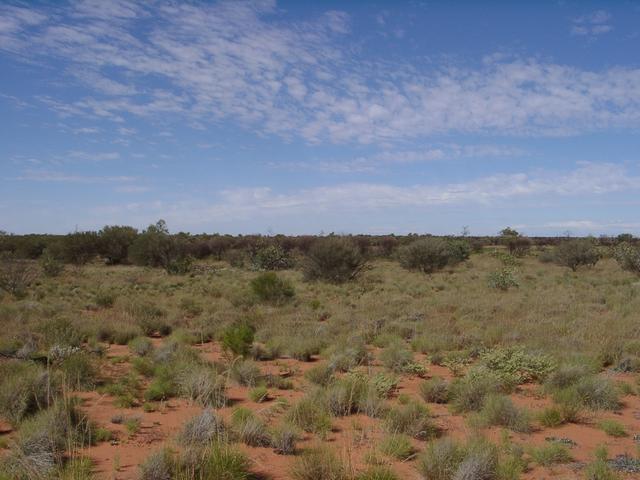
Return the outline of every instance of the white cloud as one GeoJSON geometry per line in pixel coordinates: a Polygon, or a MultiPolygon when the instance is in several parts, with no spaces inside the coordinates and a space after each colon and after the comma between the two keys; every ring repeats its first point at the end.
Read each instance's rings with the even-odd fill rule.
{"type": "Polygon", "coordinates": [[[603,10],[599,10],[573,19],[572,24],[571,33],[575,35],[594,36],[610,32],[614,27],[610,24],[611,14],[603,10]]]}
{"type": "MultiPolygon", "coordinates": [[[[44,101],[63,115],[85,115],[122,122],[127,115],[178,120],[186,116],[190,124],[198,126],[227,119],[263,134],[302,138],[309,142],[384,144],[448,133],[554,136],[567,135],[619,127],[637,129],[640,124],[640,69],[617,67],[593,71],[530,59],[512,59],[496,56],[477,67],[456,68],[425,63],[390,64],[377,59],[365,58],[343,46],[351,40],[348,15],[333,11],[305,23],[282,22],[274,3],[240,1],[211,4],[103,2],[100,9],[76,3],[65,15],[47,18],[34,10],[3,9],[5,25],[0,49],[21,53],[21,58],[55,58],[67,64],[66,71],[88,84],[91,94],[71,101],[44,97],[44,101]],[[150,77],[163,87],[148,91],[150,77]],[[30,22],[19,20],[25,11],[37,20],[30,22]]],[[[598,12],[574,20],[574,26],[594,35],[610,28],[607,12],[598,12]]]]}
{"type": "Polygon", "coordinates": [[[68,157],[77,160],[87,161],[92,162],[96,162],[116,160],[120,158],[120,154],[117,152],[94,152],[76,151],[72,151],[68,153],[68,157]]]}
{"type": "Polygon", "coordinates": [[[22,175],[16,178],[16,180],[41,182],[50,183],[84,183],[88,184],[99,183],[116,183],[131,182],[136,180],[136,177],[126,176],[90,176],[43,170],[26,170],[22,175]]]}

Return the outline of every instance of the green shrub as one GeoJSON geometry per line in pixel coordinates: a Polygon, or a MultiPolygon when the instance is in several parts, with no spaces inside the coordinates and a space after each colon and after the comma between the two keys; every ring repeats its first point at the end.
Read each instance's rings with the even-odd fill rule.
{"type": "Polygon", "coordinates": [[[640,248],[637,247],[628,242],[622,242],[614,248],[614,257],[622,269],[629,271],[636,274],[640,274],[640,248]]]}
{"type": "Polygon", "coordinates": [[[606,419],[600,421],[598,425],[599,428],[609,435],[615,437],[625,437],[628,435],[625,428],[621,423],[614,420],[606,419]]]}
{"type": "Polygon", "coordinates": [[[95,294],[94,300],[97,306],[103,308],[111,308],[114,304],[117,297],[115,293],[111,291],[105,290],[101,290],[95,294]]]}
{"type": "Polygon", "coordinates": [[[357,245],[351,239],[344,237],[330,236],[318,239],[312,244],[303,263],[303,270],[304,278],[309,281],[320,280],[335,283],[341,283],[355,279],[366,268],[366,262],[357,245]]]}
{"type": "Polygon", "coordinates": [[[537,464],[544,466],[549,466],[551,465],[570,462],[572,458],[568,448],[564,445],[556,442],[554,442],[530,449],[530,455],[537,464]]]}
{"type": "Polygon", "coordinates": [[[305,372],[305,377],[311,382],[317,385],[324,386],[328,385],[334,378],[334,371],[329,365],[325,363],[321,363],[311,368],[305,372]]]}
{"type": "Polygon", "coordinates": [[[396,341],[387,346],[380,354],[380,360],[385,367],[397,373],[403,372],[406,367],[413,362],[413,353],[407,349],[401,341],[396,341]]]}
{"type": "Polygon", "coordinates": [[[548,407],[539,412],[537,416],[538,421],[544,426],[553,428],[561,425],[566,422],[563,413],[559,407],[553,406],[552,407],[548,407]]]}
{"type": "Polygon", "coordinates": [[[612,381],[608,379],[596,376],[589,376],[583,378],[573,387],[584,406],[596,410],[617,410],[620,406],[619,393],[612,381]]]}
{"type": "Polygon", "coordinates": [[[4,290],[15,297],[20,299],[25,297],[29,286],[34,282],[37,277],[37,272],[32,263],[27,260],[17,258],[13,255],[7,252],[0,252],[0,290],[4,290]]]}
{"type": "Polygon", "coordinates": [[[443,438],[430,443],[419,458],[417,467],[422,476],[426,480],[450,480],[454,479],[460,465],[464,460],[466,453],[463,447],[449,438],[443,438]]]}
{"type": "Polygon", "coordinates": [[[587,465],[585,469],[585,480],[620,480],[621,478],[609,465],[607,457],[608,457],[608,453],[606,447],[602,446],[596,449],[593,462],[587,465]]]}
{"type": "Polygon", "coordinates": [[[193,366],[182,371],[177,379],[180,394],[206,407],[219,408],[226,406],[228,400],[226,394],[226,385],[225,378],[210,367],[204,366],[193,366]]]}
{"type": "Polygon", "coordinates": [[[223,332],[221,340],[223,348],[237,356],[247,356],[254,341],[254,330],[249,325],[243,324],[238,324],[227,327],[223,332]]]}
{"type": "Polygon", "coordinates": [[[64,270],[64,264],[54,255],[53,255],[49,249],[45,249],[42,255],[39,260],[39,263],[43,273],[47,277],[51,278],[58,277],[64,270]]]}
{"type": "Polygon", "coordinates": [[[479,415],[483,426],[500,426],[505,427],[517,432],[526,433],[531,432],[528,413],[516,407],[508,396],[492,394],[485,399],[482,409],[479,415]]]}
{"type": "Polygon", "coordinates": [[[94,388],[96,384],[97,371],[92,360],[89,355],[81,351],[79,351],[67,356],[61,361],[59,365],[60,370],[63,374],[64,381],[67,386],[75,390],[89,390],[94,388]]]}
{"type": "Polygon", "coordinates": [[[492,272],[488,275],[487,279],[487,283],[490,288],[497,289],[505,291],[513,287],[519,287],[519,283],[516,277],[514,270],[510,268],[504,268],[500,270],[492,272]]]}
{"type": "Polygon", "coordinates": [[[257,250],[251,257],[252,268],[256,270],[282,270],[291,268],[294,265],[292,260],[284,249],[278,245],[268,245],[257,250]]]}
{"type": "Polygon", "coordinates": [[[385,454],[401,460],[406,460],[413,454],[414,450],[410,439],[408,436],[401,434],[392,434],[384,438],[383,438],[379,445],[380,451],[385,454]]]}
{"type": "Polygon", "coordinates": [[[421,383],[419,389],[421,397],[427,402],[436,403],[447,403],[449,399],[449,383],[439,377],[434,377],[421,383]]]}
{"type": "Polygon", "coordinates": [[[401,266],[409,270],[414,270],[429,274],[441,269],[448,265],[453,265],[468,259],[470,253],[470,249],[467,242],[463,240],[449,241],[442,238],[434,237],[427,237],[413,242],[398,249],[397,256],[401,266]]]}
{"type": "Polygon", "coordinates": [[[249,410],[245,408],[240,407],[233,412],[232,417],[232,422],[233,430],[238,440],[250,446],[266,446],[271,444],[271,438],[264,423],[249,410]]]}
{"type": "Polygon", "coordinates": [[[355,480],[398,480],[398,477],[388,467],[378,466],[374,466],[376,467],[371,467],[364,472],[358,474],[355,478],[355,480]]]}
{"type": "Polygon", "coordinates": [[[269,399],[269,395],[267,387],[263,386],[258,386],[251,389],[248,394],[250,399],[254,402],[261,403],[269,399]]]}
{"type": "Polygon", "coordinates": [[[496,373],[484,368],[473,368],[464,377],[453,381],[450,387],[450,397],[453,409],[456,412],[478,411],[482,408],[485,399],[489,394],[508,391],[510,387],[509,382],[499,377],[496,373]]]}
{"type": "Polygon", "coordinates": [[[122,264],[127,262],[129,255],[129,248],[136,238],[138,234],[137,229],[127,226],[105,226],[99,233],[99,245],[98,249],[100,254],[104,257],[106,263],[110,265],[122,264]]]}
{"type": "Polygon", "coordinates": [[[500,348],[491,350],[481,355],[481,361],[489,369],[513,379],[519,384],[535,381],[542,381],[555,369],[555,363],[549,356],[541,354],[534,354],[525,352],[523,348],[517,347],[511,347],[509,348],[500,348]]]}
{"type": "Polygon", "coordinates": [[[554,261],[559,265],[569,267],[575,272],[579,266],[594,266],[600,258],[600,255],[593,239],[572,239],[560,243],[556,248],[554,252],[554,261]]]}
{"type": "Polygon", "coordinates": [[[394,407],[389,410],[385,419],[385,427],[388,432],[395,434],[404,434],[421,439],[428,439],[437,436],[439,432],[437,428],[430,418],[429,410],[423,405],[414,401],[411,401],[404,405],[399,405],[394,407]]]}
{"type": "Polygon", "coordinates": [[[261,301],[274,302],[272,303],[281,304],[289,300],[295,295],[295,291],[291,282],[281,278],[274,272],[266,272],[261,274],[252,280],[250,285],[253,292],[261,301]]]}
{"type": "Polygon", "coordinates": [[[297,460],[292,469],[292,477],[297,480],[347,480],[348,476],[346,468],[342,460],[336,456],[334,452],[327,447],[317,447],[319,448],[310,449],[304,452],[297,460]]]}
{"type": "Polygon", "coordinates": [[[306,396],[299,400],[297,403],[293,404],[285,416],[286,421],[306,432],[324,435],[331,429],[331,421],[329,413],[322,399],[310,396],[306,396]]]}

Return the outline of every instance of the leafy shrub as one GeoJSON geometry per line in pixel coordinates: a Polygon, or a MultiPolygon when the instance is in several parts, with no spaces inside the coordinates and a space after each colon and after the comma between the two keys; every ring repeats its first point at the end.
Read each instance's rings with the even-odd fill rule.
{"type": "Polygon", "coordinates": [[[291,268],[293,265],[293,261],[282,247],[278,245],[269,245],[259,249],[251,256],[251,263],[254,270],[282,270],[291,268]]]}
{"type": "Polygon", "coordinates": [[[137,229],[127,226],[115,226],[105,226],[99,233],[99,245],[98,249],[100,254],[105,258],[105,262],[110,265],[115,265],[127,262],[129,255],[129,248],[133,243],[137,237],[138,233],[137,229]]]}
{"type": "Polygon", "coordinates": [[[327,480],[347,480],[348,477],[346,468],[342,460],[338,458],[332,450],[327,447],[317,447],[319,448],[310,449],[306,451],[301,455],[293,466],[292,473],[293,478],[297,480],[316,480],[320,479],[327,480]]]}
{"type": "Polygon", "coordinates": [[[429,237],[420,239],[398,249],[397,255],[401,265],[408,270],[415,270],[429,274],[441,269],[448,265],[452,265],[465,260],[469,257],[470,250],[465,241],[448,241],[444,239],[436,237],[429,237]]]}
{"type": "Polygon", "coordinates": [[[366,268],[366,261],[357,245],[351,239],[344,237],[329,236],[315,241],[311,246],[303,263],[303,272],[306,280],[321,280],[333,283],[341,283],[355,279],[366,268]]]}
{"type": "Polygon", "coordinates": [[[640,248],[637,247],[628,242],[622,242],[614,248],[613,256],[616,260],[622,269],[629,271],[636,274],[640,274],[640,248]]]}
{"type": "Polygon", "coordinates": [[[249,352],[254,339],[254,330],[248,324],[238,324],[227,327],[222,333],[221,343],[224,349],[238,356],[246,356],[249,352]]]}
{"type": "Polygon", "coordinates": [[[23,298],[26,294],[28,288],[37,277],[37,273],[31,262],[27,260],[20,259],[6,252],[0,253],[0,290],[4,290],[10,294],[17,298],[23,298]]]}
{"type": "Polygon", "coordinates": [[[575,239],[562,242],[556,248],[554,252],[554,261],[559,265],[569,267],[575,272],[579,266],[594,266],[600,258],[600,254],[597,249],[593,239],[575,239]]]}
{"type": "Polygon", "coordinates": [[[266,301],[279,304],[288,301],[295,295],[295,291],[291,282],[281,278],[274,272],[265,272],[253,279],[250,284],[253,292],[261,301],[266,301]]]}
{"type": "Polygon", "coordinates": [[[399,405],[391,408],[387,414],[385,421],[385,427],[390,433],[401,434],[406,434],[416,438],[424,439],[433,438],[438,434],[438,430],[431,420],[429,411],[423,404],[412,401],[404,405],[399,405]]]}
{"type": "Polygon", "coordinates": [[[498,289],[505,291],[513,287],[519,287],[519,283],[516,277],[514,270],[510,268],[503,268],[503,269],[489,273],[487,279],[487,283],[490,288],[498,289]]]}
{"type": "Polygon", "coordinates": [[[180,442],[185,445],[198,445],[203,446],[209,444],[214,441],[222,440],[226,438],[226,427],[223,421],[212,410],[206,409],[201,414],[194,417],[185,423],[182,431],[179,436],[180,442]]]}
{"type": "Polygon", "coordinates": [[[555,369],[555,363],[548,355],[527,353],[522,347],[511,347],[509,348],[497,348],[489,351],[481,355],[481,361],[489,369],[516,381],[519,384],[535,381],[542,381],[555,369]]]}
{"type": "Polygon", "coordinates": [[[420,394],[425,401],[433,403],[447,403],[449,399],[449,383],[439,377],[434,377],[421,383],[419,388],[420,394]]]}

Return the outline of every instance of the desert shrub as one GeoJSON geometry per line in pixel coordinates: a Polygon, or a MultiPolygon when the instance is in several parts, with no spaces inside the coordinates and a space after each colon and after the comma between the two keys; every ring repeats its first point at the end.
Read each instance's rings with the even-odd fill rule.
{"type": "Polygon", "coordinates": [[[51,278],[59,276],[64,270],[64,265],[49,249],[45,249],[42,255],[39,260],[39,263],[43,273],[45,276],[51,278]]]}
{"type": "Polygon", "coordinates": [[[562,425],[566,421],[562,412],[561,409],[555,406],[551,406],[544,409],[537,414],[537,418],[540,423],[544,426],[553,428],[562,425]]]}
{"type": "Polygon", "coordinates": [[[398,477],[388,467],[380,466],[375,466],[369,468],[365,471],[359,474],[355,478],[355,480],[398,480],[398,477]]]}
{"type": "Polygon", "coordinates": [[[59,368],[63,375],[63,379],[67,387],[77,390],[89,390],[94,388],[96,384],[97,370],[92,360],[88,354],[81,351],[78,351],[67,356],[59,362],[59,368]]]}
{"type": "Polygon", "coordinates": [[[72,322],[66,318],[45,319],[35,330],[41,334],[42,342],[45,346],[53,348],[79,347],[85,339],[84,333],[72,322]]]}
{"type": "Polygon", "coordinates": [[[162,267],[170,274],[182,274],[187,273],[191,269],[192,259],[187,254],[185,243],[179,237],[171,236],[164,220],[160,220],[154,225],[150,225],[146,230],[139,234],[130,246],[128,250],[131,261],[137,265],[155,267],[162,267]]]}
{"type": "Polygon", "coordinates": [[[362,376],[354,375],[348,375],[343,378],[336,380],[327,387],[326,396],[327,405],[332,414],[338,416],[344,416],[352,413],[356,413],[359,409],[360,402],[366,393],[367,387],[366,379],[362,376]]]}
{"type": "Polygon", "coordinates": [[[223,407],[227,404],[226,387],[226,383],[224,377],[211,368],[206,366],[198,366],[184,369],[177,378],[178,385],[181,395],[194,401],[205,407],[219,408],[223,407]]]}
{"type": "Polygon", "coordinates": [[[398,373],[403,372],[405,367],[411,363],[413,363],[413,355],[411,351],[407,349],[401,341],[396,341],[387,346],[380,354],[379,358],[383,365],[393,371],[398,373]]]}
{"type": "Polygon", "coordinates": [[[105,290],[100,290],[95,294],[94,299],[95,303],[98,307],[105,308],[109,308],[113,307],[117,297],[113,291],[105,290]]]}
{"type": "Polygon", "coordinates": [[[60,245],[62,258],[67,262],[76,265],[83,265],[90,261],[97,255],[99,248],[99,240],[97,232],[88,231],[84,232],[75,232],[68,234],[62,238],[60,245]]]}
{"type": "Polygon", "coordinates": [[[286,425],[281,425],[271,433],[271,444],[276,453],[283,455],[291,455],[295,454],[296,448],[296,444],[299,438],[299,436],[296,430],[286,425]]]}
{"type": "Polygon", "coordinates": [[[421,397],[427,402],[438,403],[447,403],[449,398],[449,383],[441,378],[439,377],[434,377],[421,383],[419,389],[421,397]]]}
{"type": "Polygon", "coordinates": [[[570,462],[572,458],[568,448],[564,445],[557,442],[551,442],[547,444],[532,448],[529,453],[536,463],[543,466],[549,466],[551,465],[570,462]]]}
{"type": "Polygon", "coordinates": [[[371,357],[362,338],[354,338],[350,337],[344,341],[340,341],[333,344],[325,352],[328,356],[328,363],[331,369],[340,372],[346,372],[358,366],[369,364],[371,357]]]}
{"type": "Polygon", "coordinates": [[[238,440],[250,446],[266,446],[271,444],[271,438],[264,422],[257,417],[248,409],[241,407],[232,412],[232,425],[234,433],[238,440]]]}
{"type": "Polygon", "coordinates": [[[150,339],[146,337],[141,336],[137,336],[128,342],[128,346],[131,352],[137,355],[141,356],[145,356],[149,354],[153,351],[153,345],[150,339]]]}
{"type": "Polygon", "coordinates": [[[170,260],[164,267],[167,273],[171,275],[185,275],[192,271],[193,265],[193,257],[186,255],[178,255],[177,257],[170,260]]]}
{"type": "Polygon", "coordinates": [[[268,390],[266,386],[258,386],[251,389],[248,394],[249,398],[254,402],[261,403],[269,399],[269,394],[268,390]]]}
{"type": "Polygon", "coordinates": [[[176,395],[177,390],[175,382],[170,372],[166,369],[160,369],[155,371],[155,376],[147,388],[144,393],[144,399],[147,401],[157,401],[166,400],[176,395]]]}
{"type": "Polygon", "coordinates": [[[526,255],[530,248],[532,243],[530,239],[522,235],[514,229],[507,227],[501,231],[499,239],[501,244],[503,244],[507,249],[510,255],[512,255],[520,257],[526,255]]]}
{"type": "Polygon", "coordinates": [[[197,472],[200,476],[195,478],[227,480],[248,480],[250,476],[249,468],[250,464],[247,458],[243,453],[228,445],[220,442],[215,442],[206,455],[198,464],[197,472]]]}
{"type": "Polygon", "coordinates": [[[324,238],[318,239],[311,246],[303,263],[303,272],[306,280],[320,280],[335,283],[341,283],[355,279],[366,268],[366,261],[359,248],[351,239],[344,237],[329,236],[324,238]]]}
{"type": "Polygon", "coordinates": [[[99,245],[98,249],[100,254],[104,257],[106,263],[110,265],[115,265],[127,262],[129,255],[129,248],[136,239],[138,234],[137,229],[127,226],[105,226],[99,233],[99,245]]]}
{"type": "Polygon", "coordinates": [[[622,269],[629,271],[636,274],[640,274],[640,248],[637,247],[628,242],[622,242],[615,247],[613,254],[614,257],[622,269]]]}
{"type": "Polygon", "coordinates": [[[411,401],[404,405],[399,405],[392,408],[388,411],[385,420],[385,427],[388,432],[398,434],[406,434],[416,438],[425,439],[436,437],[438,433],[438,429],[431,420],[429,410],[423,405],[415,401],[411,401]]]}
{"type": "Polygon", "coordinates": [[[139,480],[172,480],[174,472],[174,460],[171,454],[168,450],[164,449],[153,453],[140,465],[140,469],[139,480]]]}
{"type": "Polygon", "coordinates": [[[559,265],[568,267],[575,271],[581,266],[594,266],[600,258],[600,255],[593,239],[574,239],[561,242],[556,248],[554,252],[554,261],[559,265]]]}
{"type": "Polygon", "coordinates": [[[266,272],[259,275],[251,281],[250,285],[253,292],[260,300],[280,304],[290,300],[295,295],[295,291],[291,282],[281,278],[274,272],[266,272]]]}
{"type": "Polygon", "coordinates": [[[610,467],[608,460],[608,452],[605,446],[599,446],[594,453],[594,460],[585,467],[585,480],[620,480],[621,477],[610,467]]]}
{"type": "Polygon", "coordinates": [[[313,336],[307,337],[292,337],[286,348],[288,355],[297,360],[306,362],[311,361],[313,356],[319,354],[324,345],[324,341],[320,338],[313,336]]]}
{"type": "Polygon", "coordinates": [[[0,363],[0,415],[16,425],[27,416],[47,407],[52,403],[59,391],[59,386],[57,380],[51,377],[47,370],[35,363],[14,360],[0,363]]]}
{"type": "Polygon", "coordinates": [[[313,396],[306,396],[299,400],[297,403],[293,404],[285,416],[286,421],[306,432],[311,433],[326,434],[331,428],[331,420],[327,408],[321,398],[313,396]]]}
{"type": "Polygon", "coordinates": [[[385,454],[401,460],[404,460],[410,457],[414,451],[410,438],[408,436],[401,434],[392,434],[384,438],[383,438],[379,445],[380,451],[385,454]]]}
{"type": "Polygon", "coordinates": [[[549,374],[544,383],[545,389],[548,391],[556,391],[576,384],[581,379],[590,374],[587,368],[581,365],[562,365],[549,374]]]}
{"type": "Polygon", "coordinates": [[[508,391],[513,385],[499,377],[496,373],[484,368],[473,368],[464,377],[453,381],[450,387],[450,397],[452,405],[454,411],[459,412],[478,411],[482,408],[485,399],[489,394],[508,391]]]}
{"type": "Polygon", "coordinates": [[[516,381],[519,384],[535,381],[543,381],[555,368],[555,363],[548,355],[528,353],[521,347],[511,347],[509,348],[498,348],[488,351],[481,355],[481,362],[489,369],[516,381]]]}
{"type": "Polygon", "coordinates": [[[483,426],[500,426],[505,427],[517,432],[527,433],[531,430],[529,413],[516,407],[508,396],[492,394],[485,399],[482,409],[479,414],[480,421],[483,426]]]}
{"type": "Polygon", "coordinates": [[[620,406],[619,393],[612,381],[601,377],[595,376],[590,376],[584,377],[573,387],[584,406],[596,410],[617,410],[620,406]]]}
{"type": "Polygon", "coordinates": [[[513,287],[519,287],[519,283],[517,278],[513,269],[507,267],[500,270],[489,273],[487,277],[487,285],[491,288],[505,291],[513,287]]]}
{"type": "Polygon", "coordinates": [[[293,265],[293,261],[282,247],[278,245],[268,245],[255,251],[251,257],[251,265],[254,270],[282,270],[291,268],[293,265]]]}
{"type": "Polygon", "coordinates": [[[330,449],[325,446],[306,450],[297,460],[292,469],[292,477],[297,480],[316,480],[320,479],[327,480],[347,480],[348,476],[346,467],[343,461],[330,449]]]}
{"type": "Polygon", "coordinates": [[[4,290],[10,294],[17,298],[23,298],[26,294],[28,288],[34,281],[37,277],[37,273],[31,261],[17,258],[13,255],[3,251],[0,255],[0,290],[4,290]]]}
{"type": "Polygon", "coordinates": [[[456,474],[460,465],[464,459],[466,453],[463,447],[449,438],[444,438],[432,442],[428,445],[424,452],[419,458],[417,467],[422,476],[426,480],[452,480],[456,474]]]}
{"type": "Polygon", "coordinates": [[[414,270],[429,274],[441,269],[448,265],[452,265],[468,259],[470,251],[465,241],[448,241],[444,239],[436,237],[428,237],[420,239],[398,249],[397,256],[401,266],[409,270],[414,270]]]}
{"type": "Polygon", "coordinates": [[[396,388],[398,383],[398,378],[392,375],[389,375],[383,372],[378,372],[369,378],[369,384],[375,391],[379,397],[384,398],[388,397],[396,388]]]}
{"type": "Polygon", "coordinates": [[[186,422],[179,436],[180,442],[185,445],[198,445],[203,446],[217,440],[222,440],[226,438],[226,427],[222,419],[215,414],[212,410],[206,409],[200,414],[192,418],[186,422]]]}
{"type": "Polygon", "coordinates": [[[262,377],[261,371],[257,363],[251,360],[240,360],[233,363],[230,369],[230,377],[240,385],[245,386],[254,387],[262,377]]]}
{"type": "Polygon", "coordinates": [[[222,332],[221,341],[223,348],[237,356],[247,356],[254,341],[254,332],[253,328],[246,324],[236,324],[228,327],[222,332]]]}
{"type": "Polygon", "coordinates": [[[324,386],[328,385],[332,381],[334,377],[334,369],[329,365],[325,363],[321,363],[313,367],[306,372],[305,373],[305,377],[311,382],[317,385],[324,386]]]}
{"type": "Polygon", "coordinates": [[[611,436],[616,437],[624,437],[628,435],[626,430],[623,424],[614,420],[608,419],[604,419],[598,423],[598,427],[606,433],[611,436]]]}

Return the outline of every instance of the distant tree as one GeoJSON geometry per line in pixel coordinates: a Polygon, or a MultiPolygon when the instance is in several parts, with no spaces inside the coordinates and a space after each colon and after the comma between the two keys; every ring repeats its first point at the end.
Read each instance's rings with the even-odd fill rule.
{"type": "Polygon", "coordinates": [[[411,270],[415,270],[429,274],[441,269],[449,265],[453,265],[461,262],[469,258],[470,252],[470,246],[466,240],[447,239],[436,237],[426,237],[415,241],[398,249],[397,255],[401,265],[405,268],[411,270]]]}
{"type": "Polygon", "coordinates": [[[524,256],[530,248],[531,244],[531,240],[510,227],[507,227],[500,231],[500,242],[507,247],[510,254],[517,256],[524,256]]]}
{"type": "Polygon", "coordinates": [[[630,242],[622,242],[615,247],[613,253],[614,257],[622,269],[629,271],[636,274],[640,274],[640,248],[631,244],[630,242]]]}
{"type": "Polygon", "coordinates": [[[616,238],[616,242],[618,243],[629,242],[629,243],[633,241],[633,235],[629,233],[621,233],[623,234],[619,234],[616,238]]]}
{"type": "Polygon", "coordinates": [[[306,280],[322,280],[334,283],[340,283],[355,279],[366,267],[366,260],[359,248],[351,238],[331,235],[316,240],[310,247],[303,265],[303,272],[306,280]]]}
{"type": "Polygon", "coordinates": [[[191,267],[191,260],[187,254],[187,247],[185,241],[180,237],[173,237],[171,236],[164,220],[160,220],[155,224],[150,226],[143,232],[139,235],[129,248],[129,256],[132,262],[138,265],[164,268],[168,273],[175,274],[182,274],[187,272],[191,267]]]}
{"type": "Polygon", "coordinates": [[[97,232],[91,231],[85,231],[83,232],[74,232],[63,237],[59,246],[61,250],[61,255],[64,261],[77,265],[83,265],[92,259],[97,255],[99,248],[99,238],[97,232]]]}
{"type": "Polygon", "coordinates": [[[115,226],[106,226],[99,232],[100,240],[100,254],[104,257],[107,264],[116,264],[125,263],[128,259],[128,254],[129,248],[137,238],[139,232],[135,228],[128,226],[115,226]]]}
{"type": "Polygon", "coordinates": [[[581,266],[594,266],[600,258],[600,254],[593,239],[589,238],[583,238],[581,239],[575,239],[564,241],[558,245],[553,253],[554,262],[559,265],[568,267],[575,271],[581,266]]]}

